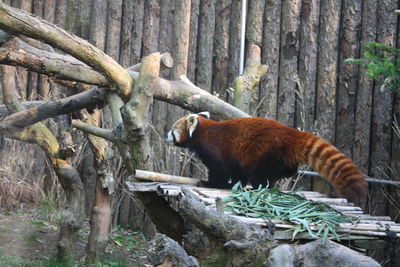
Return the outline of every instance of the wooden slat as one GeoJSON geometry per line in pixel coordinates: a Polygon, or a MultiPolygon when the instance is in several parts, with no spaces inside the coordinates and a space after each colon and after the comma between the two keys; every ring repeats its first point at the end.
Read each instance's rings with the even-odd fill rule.
{"type": "MultiPolygon", "coordinates": [[[[340,198],[329,198],[317,192],[305,191],[296,193],[308,199],[314,201],[320,201],[328,204],[338,211],[346,215],[355,217],[359,219],[358,224],[345,223],[341,224],[336,230],[339,234],[343,235],[343,240],[366,239],[362,246],[372,245],[367,240],[376,240],[376,237],[381,238],[386,237],[386,232],[390,231],[395,232],[398,237],[400,237],[400,225],[392,221],[390,217],[386,216],[372,216],[364,213],[360,207],[350,206],[346,199],[340,198]],[[351,238],[346,236],[350,234],[351,238]]],[[[129,182],[125,183],[130,191],[140,191],[144,192],[155,191],[162,196],[175,198],[180,194],[182,185],[171,184],[167,183],[150,183],[129,182]]],[[[230,192],[230,190],[224,190],[209,188],[202,188],[184,185],[187,188],[191,188],[192,192],[198,196],[207,206],[210,209],[216,209],[215,199],[226,197],[230,192]]],[[[244,222],[255,224],[265,227],[267,226],[266,219],[260,218],[254,218],[237,215],[229,211],[225,211],[224,213],[232,216],[244,222]]],[[[275,219],[270,220],[275,224],[277,231],[290,230],[295,228],[298,224],[290,222],[286,222],[275,219]]],[[[292,231],[287,234],[277,234],[279,240],[292,240],[292,231]]],[[[302,232],[297,235],[296,239],[313,239],[307,232],[302,232]]],[[[311,224],[311,229],[317,231],[319,227],[311,224]]]]}

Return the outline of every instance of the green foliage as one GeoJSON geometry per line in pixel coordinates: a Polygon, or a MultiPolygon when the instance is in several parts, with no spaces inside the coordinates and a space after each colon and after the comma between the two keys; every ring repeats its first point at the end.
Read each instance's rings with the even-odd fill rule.
{"type": "Polygon", "coordinates": [[[346,63],[356,63],[365,66],[367,70],[366,75],[381,83],[384,88],[387,88],[396,93],[400,93],[400,49],[390,46],[386,46],[380,43],[374,42],[367,42],[362,44],[365,50],[364,54],[362,59],[356,59],[350,58],[345,60],[346,63]]]}
{"type": "MultiPolygon", "coordinates": [[[[9,267],[70,267],[90,267],[95,265],[88,264],[75,260],[72,258],[62,258],[55,256],[44,256],[42,260],[34,260],[34,261],[23,259],[19,257],[8,256],[0,252],[0,267],[6,266],[9,267]]],[[[123,259],[117,258],[113,258],[109,259],[105,259],[104,261],[99,262],[94,266],[103,267],[117,267],[138,266],[142,266],[139,264],[135,264],[133,265],[123,259]]]]}
{"type": "Polygon", "coordinates": [[[117,225],[113,230],[112,234],[110,238],[111,239],[117,244],[120,246],[124,246],[125,247],[130,251],[134,253],[137,253],[136,249],[139,248],[143,248],[144,244],[145,243],[140,241],[146,239],[143,234],[144,233],[138,232],[132,232],[123,228],[122,226],[117,225]]]}
{"type": "Polygon", "coordinates": [[[310,235],[315,238],[322,238],[324,245],[329,238],[335,238],[339,241],[339,237],[335,230],[341,223],[349,223],[354,221],[354,220],[339,213],[327,204],[319,202],[313,202],[293,193],[285,193],[276,188],[269,189],[260,187],[254,190],[244,190],[239,183],[234,186],[230,195],[223,199],[225,209],[240,215],[244,215],[248,217],[257,218],[266,218],[292,222],[298,225],[293,232],[293,239],[299,231],[300,232],[307,230],[310,235]],[[317,228],[317,231],[311,228],[317,228]]]}

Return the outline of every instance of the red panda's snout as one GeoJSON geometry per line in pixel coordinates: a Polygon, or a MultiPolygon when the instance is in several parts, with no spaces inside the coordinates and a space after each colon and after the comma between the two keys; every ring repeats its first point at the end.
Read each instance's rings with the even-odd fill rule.
{"type": "Polygon", "coordinates": [[[185,134],[182,134],[177,130],[173,128],[173,129],[168,132],[166,138],[166,142],[170,145],[178,146],[180,147],[184,147],[185,145],[185,141],[186,139],[185,134]]]}
{"type": "Polygon", "coordinates": [[[168,132],[166,136],[165,141],[168,143],[166,144],[173,145],[175,144],[174,138],[172,134],[172,130],[168,132]]]}

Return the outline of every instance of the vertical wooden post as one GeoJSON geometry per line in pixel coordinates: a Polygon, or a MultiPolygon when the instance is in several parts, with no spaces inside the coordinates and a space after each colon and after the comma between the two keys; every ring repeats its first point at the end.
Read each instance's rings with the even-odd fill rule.
{"type": "Polygon", "coordinates": [[[280,41],[281,19],[281,1],[266,1],[265,10],[265,17],[263,33],[262,58],[262,62],[269,67],[269,71],[261,81],[259,98],[264,102],[259,111],[259,115],[265,117],[272,119],[276,119],[278,86],[279,68],[280,41]]]}
{"type": "Polygon", "coordinates": [[[314,117],[316,86],[317,69],[318,31],[319,26],[320,4],[321,1],[317,0],[308,0],[303,1],[302,10],[300,34],[300,42],[299,65],[298,71],[299,81],[299,95],[296,102],[296,126],[304,130],[312,132],[314,131],[314,117]]]}
{"type": "MultiPolygon", "coordinates": [[[[182,74],[186,76],[188,65],[189,43],[191,0],[174,0],[174,23],[172,47],[173,47],[172,56],[175,64],[171,70],[170,76],[172,80],[178,80],[182,74]]],[[[182,160],[182,155],[187,152],[179,149],[172,152],[167,154],[168,162],[168,166],[170,173],[184,175],[189,175],[190,169],[190,164],[183,164],[188,162],[188,160],[182,160]]],[[[179,118],[184,114],[178,107],[168,106],[167,112],[168,112],[167,124],[170,126],[179,118]]]]}
{"type": "MultiPolygon", "coordinates": [[[[319,47],[318,54],[317,94],[316,109],[316,131],[318,131],[318,135],[333,143],[335,136],[336,100],[337,74],[338,46],[341,4],[341,1],[332,0],[329,0],[321,2],[320,24],[318,42],[319,47]]],[[[331,191],[327,181],[320,179],[314,179],[313,189],[322,193],[327,193],[331,191]]]]}
{"type": "MultiPolygon", "coordinates": [[[[389,177],[390,156],[392,123],[391,122],[393,97],[389,90],[381,90],[380,84],[376,84],[373,91],[372,122],[371,140],[370,171],[370,175],[377,177],[389,177]]],[[[393,0],[379,0],[378,5],[377,42],[381,43],[388,46],[394,46],[396,34],[396,26],[397,16],[394,12],[397,7],[397,1],[393,0]]],[[[370,185],[371,192],[370,197],[370,210],[373,215],[382,215],[387,214],[387,199],[384,194],[386,191],[381,188],[381,185],[370,185]]]]}
{"type": "Polygon", "coordinates": [[[230,38],[229,34],[230,20],[230,6],[233,0],[225,0],[216,2],[215,10],[216,14],[215,21],[214,47],[213,52],[213,73],[212,88],[213,92],[217,93],[221,99],[226,100],[227,94],[227,90],[229,89],[228,78],[229,50],[229,42],[230,38]]]}
{"type": "Polygon", "coordinates": [[[106,47],[105,51],[109,55],[114,59],[119,62],[120,46],[121,31],[122,9],[122,0],[114,0],[112,1],[108,1],[107,24],[106,47]]]}
{"type": "Polygon", "coordinates": [[[214,43],[215,17],[215,0],[204,0],[200,2],[200,6],[199,27],[197,51],[197,66],[196,85],[205,90],[211,92],[212,76],[213,45],[214,43]]]}
{"type": "Polygon", "coordinates": [[[344,63],[345,58],[359,58],[360,54],[360,42],[357,36],[360,36],[361,28],[361,19],[362,5],[361,1],[344,0],[343,3],[343,7],[342,22],[339,43],[339,67],[337,95],[337,107],[336,130],[336,147],[346,155],[352,157],[352,153],[354,141],[355,113],[354,114],[356,103],[356,94],[358,89],[359,65],[344,63]]]}
{"type": "Polygon", "coordinates": [[[294,126],[295,118],[295,103],[297,88],[297,73],[298,63],[299,41],[299,28],[300,22],[301,0],[289,0],[282,2],[281,35],[281,39],[279,75],[279,83],[277,105],[277,120],[289,126],[294,126]]]}
{"type": "MultiPolygon", "coordinates": [[[[236,77],[239,76],[240,50],[241,26],[240,18],[241,16],[241,1],[232,1],[231,7],[230,18],[231,21],[235,21],[235,23],[230,23],[230,28],[229,51],[228,75],[228,84],[231,85],[236,77]]],[[[228,95],[228,102],[232,102],[233,95],[228,95]]]]}

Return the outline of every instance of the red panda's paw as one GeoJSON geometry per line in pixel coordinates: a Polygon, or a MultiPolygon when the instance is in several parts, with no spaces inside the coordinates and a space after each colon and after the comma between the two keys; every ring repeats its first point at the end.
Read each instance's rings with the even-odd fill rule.
{"type": "Polygon", "coordinates": [[[206,181],[200,180],[202,181],[197,182],[196,186],[199,187],[209,187],[208,184],[208,182],[206,181]]]}

